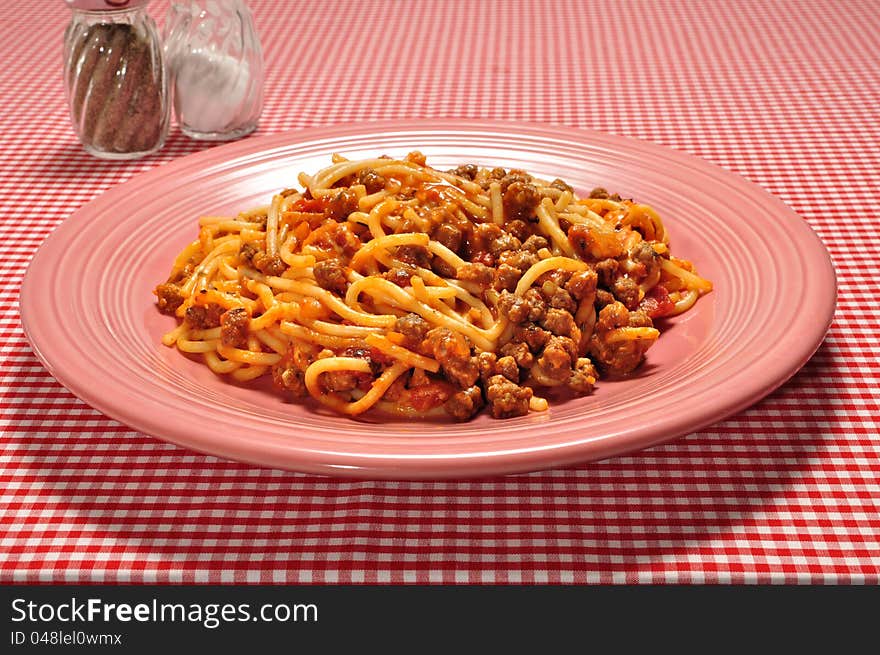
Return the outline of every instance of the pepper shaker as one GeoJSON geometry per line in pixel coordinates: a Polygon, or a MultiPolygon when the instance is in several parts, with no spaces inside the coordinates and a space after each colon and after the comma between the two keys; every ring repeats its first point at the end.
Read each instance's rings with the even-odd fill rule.
{"type": "Polygon", "coordinates": [[[173,0],[168,12],[165,25],[165,52],[173,90],[175,115],[182,131],[191,138],[205,140],[229,140],[242,137],[255,130],[263,106],[263,63],[262,50],[249,8],[243,0],[173,0]]]}
{"type": "Polygon", "coordinates": [[[86,151],[95,156],[107,159],[133,159],[156,151],[162,147],[168,132],[170,107],[161,43],[155,23],[145,10],[149,0],[65,0],[73,13],[64,36],[64,76],[71,117],[75,130],[86,151]]]}

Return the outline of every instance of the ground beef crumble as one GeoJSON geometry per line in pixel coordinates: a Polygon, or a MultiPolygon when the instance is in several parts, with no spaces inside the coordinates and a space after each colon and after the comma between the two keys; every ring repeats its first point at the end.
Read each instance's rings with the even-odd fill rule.
{"type": "Polygon", "coordinates": [[[157,307],[161,313],[171,315],[175,315],[176,311],[184,302],[184,298],[178,285],[170,283],[165,283],[157,286],[154,292],[157,296],[157,307]]]}
{"type": "Polygon", "coordinates": [[[476,360],[471,353],[471,345],[466,337],[445,327],[431,329],[426,336],[423,349],[428,352],[436,359],[444,373],[445,377],[462,389],[473,386],[479,376],[479,371],[476,360]]]}
{"type": "Polygon", "coordinates": [[[185,321],[192,327],[196,329],[212,329],[220,326],[220,319],[225,310],[223,307],[215,303],[210,303],[206,305],[194,305],[187,308],[185,312],[185,321]]]}
{"type": "Polygon", "coordinates": [[[431,329],[430,324],[417,314],[411,313],[397,319],[395,325],[395,331],[402,334],[405,339],[404,345],[412,349],[419,349],[427,334],[431,329]]]}
{"type": "Polygon", "coordinates": [[[268,255],[263,251],[258,251],[252,256],[252,261],[255,268],[266,275],[273,276],[280,276],[287,270],[287,266],[280,256],[276,255],[268,255]]]}
{"type": "Polygon", "coordinates": [[[220,319],[221,333],[221,341],[224,346],[240,348],[246,347],[249,334],[249,325],[250,319],[246,309],[242,307],[230,309],[221,315],[220,319]]]}
{"type": "Polygon", "coordinates": [[[477,386],[472,386],[456,393],[447,400],[444,405],[444,410],[451,416],[459,421],[467,421],[478,412],[485,404],[483,398],[481,389],[477,386]]]}
{"type": "Polygon", "coordinates": [[[500,375],[495,375],[488,380],[487,385],[486,396],[493,418],[508,418],[526,415],[529,410],[529,404],[534,392],[531,388],[519,385],[500,375]]]}
{"type": "Polygon", "coordinates": [[[640,364],[651,342],[633,341],[609,341],[608,337],[613,330],[623,327],[652,327],[652,320],[642,311],[630,312],[622,303],[615,301],[602,308],[598,315],[596,329],[589,342],[589,351],[596,363],[609,373],[621,375],[630,373],[640,364]]]}
{"type": "Polygon", "coordinates": [[[348,282],[344,267],[336,259],[330,259],[317,262],[313,268],[313,274],[318,285],[325,289],[344,295],[348,286],[348,282]]]}

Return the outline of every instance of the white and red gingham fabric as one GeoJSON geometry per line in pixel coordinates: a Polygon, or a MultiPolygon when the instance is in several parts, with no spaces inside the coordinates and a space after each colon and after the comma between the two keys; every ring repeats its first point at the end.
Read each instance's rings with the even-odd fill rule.
{"type": "MultiPolygon", "coordinates": [[[[61,40],[69,12],[60,0],[24,3],[2,0],[0,64],[0,432],[0,582],[161,583],[880,583],[880,436],[878,432],[878,204],[880,157],[880,13],[876,2],[721,2],[450,0],[251,3],[269,67],[259,133],[374,119],[456,117],[541,121],[638,137],[701,156],[746,177],[783,199],[820,234],[834,258],[839,277],[839,309],[825,343],[800,373],[766,400],[728,420],[659,448],[574,468],[485,480],[410,483],[335,480],[259,468],[199,455],[129,430],[80,402],[52,379],[32,354],[20,328],[18,287],[30,257],[53,227],[102,191],[153,167],[208,146],[186,140],[175,128],[162,153],[134,163],[99,162],[82,152],[70,127],[61,80],[61,40]]],[[[161,22],[167,5],[154,1],[149,10],[161,22]]]]}

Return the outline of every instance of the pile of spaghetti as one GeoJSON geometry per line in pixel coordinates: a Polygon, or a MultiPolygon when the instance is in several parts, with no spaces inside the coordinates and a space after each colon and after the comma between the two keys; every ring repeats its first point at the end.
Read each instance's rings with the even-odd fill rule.
{"type": "Polygon", "coordinates": [[[199,357],[214,371],[245,382],[269,374],[277,386],[296,397],[308,397],[351,417],[372,408],[411,417],[444,411],[457,420],[468,420],[487,405],[493,417],[506,418],[546,409],[553,389],[577,395],[590,394],[600,374],[630,374],[660,334],[652,321],[686,311],[712,286],[686,261],[671,256],[663,223],[652,208],[597,189],[580,199],[564,180],[542,181],[521,170],[487,169],[468,164],[446,172],[429,168],[423,155],[414,151],[402,159],[381,158],[353,161],[335,155],[331,165],[313,175],[299,174],[302,190],[285,189],[267,205],[232,217],[201,217],[199,236],[177,256],[168,280],[156,288],[159,309],[180,319],[178,327],[164,336],[163,343],[199,357]]]}

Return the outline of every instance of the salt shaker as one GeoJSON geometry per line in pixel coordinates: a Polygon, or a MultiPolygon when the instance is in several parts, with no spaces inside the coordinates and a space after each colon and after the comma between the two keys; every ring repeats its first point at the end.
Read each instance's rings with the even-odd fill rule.
{"type": "Polygon", "coordinates": [[[78,137],[86,150],[92,155],[107,159],[132,159],[146,155],[161,148],[168,133],[170,106],[160,38],[154,21],[146,12],[147,0],[65,0],[73,13],[64,36],[64,77],[71,118],[78,137]]]}
{"type": "Polygon", "coordinates": [[[261,46],[250,11],[244,0],[173,0],[166,17],[164,47],[173,89],[175,115],[182,131],[191,138],[207,140],[231,140],[247,135],[255,129],[262,110],[263,98],[263,60],[261,46]]]}

